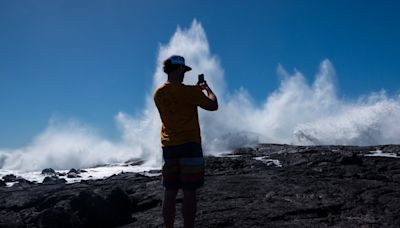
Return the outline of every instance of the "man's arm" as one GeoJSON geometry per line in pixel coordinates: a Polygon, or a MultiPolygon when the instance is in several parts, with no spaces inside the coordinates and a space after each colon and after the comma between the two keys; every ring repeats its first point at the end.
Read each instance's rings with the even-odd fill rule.
{"type": "Polygon", "coordinates": [[[206,90],[208,99],[208,103],[205,105],[200,105],[200,107],[206,110],[211,111],[216,111],[218,108],[218,103],[216,95],[213,92],[208,86],[206,82],[204,82],[197,85],[203,90],[206,90]]]}

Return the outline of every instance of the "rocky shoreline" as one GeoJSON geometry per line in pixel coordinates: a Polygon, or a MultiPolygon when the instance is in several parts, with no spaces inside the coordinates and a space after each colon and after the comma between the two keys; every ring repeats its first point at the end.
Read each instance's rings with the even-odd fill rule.
{"type": "MultiPolygon", "coordinates": [[[[400,227],[400,145],[368,146],[364,147],[350,146],[300,146],[269,144],[263,144],[250,148],[239,148],[226,157],[206,157],[206,184],[200,191],[196,223],[196,227],[360,227],[400,227]],[[375,156],[372,152],[379,155],[386,155],[389,157],[375,156]]],[[[66,185],[63,181],[51,180],[40,184],[22,180],[11,187],[5,187],[5,178],[0,185],[0,227],[162,227],[161,207],[162,191],[159,176],[146,176],[135,173],[123,173],[100,180],[88,180],[66,185]]],[[[182,228],[182,218],[180,211],[183,196],[179,195],[177,201],[178,207],[176,225],[182,228]]],[[[76,169],[71,175],[80,175],[76,169]]]]}

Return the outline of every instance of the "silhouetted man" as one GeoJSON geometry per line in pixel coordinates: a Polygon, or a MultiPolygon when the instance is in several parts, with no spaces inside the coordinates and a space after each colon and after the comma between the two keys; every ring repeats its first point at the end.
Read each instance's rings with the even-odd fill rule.
{"type": "Polygon", "coordinates": [[[165,60],[163,64],[163,70],[168,76],[167,81],[157,89],[154,94],[154,100],[159,112],[162,122],[161,135],[161,139],[163,154],[162,181],[165,190],[162,210],[165,224],[168,228],[173,226],[175,218],[176,204],[176,196],[179,189],[183,189],[183,204],[182,211],[185,228],[194,227],[196,208],[196,189],[204,185],[204,162],[201,144],[201,139],[197,108],[198,106],[206,110],[213,111],[218,110],[218,103],[215,95],[205,81],[192,86],[182,84],[185,72],[192,70],[186,65],[183,57],[175,55],[165,60]],[[207,97],[202,91],[207,91],[207,97]]]}

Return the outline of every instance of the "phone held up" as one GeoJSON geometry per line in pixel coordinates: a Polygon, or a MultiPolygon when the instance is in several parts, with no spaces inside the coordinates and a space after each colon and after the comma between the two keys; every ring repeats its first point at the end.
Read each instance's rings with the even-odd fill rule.
{"type": "Polygon", "coordinates": [[[205,82],[204,78],[204,74],[199,74],[198,77],[198,84],[203,83],[205,82]]]}

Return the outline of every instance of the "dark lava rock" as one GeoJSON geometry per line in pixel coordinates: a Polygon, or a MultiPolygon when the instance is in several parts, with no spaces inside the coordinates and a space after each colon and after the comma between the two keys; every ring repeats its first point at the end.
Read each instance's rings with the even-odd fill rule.
{"type": "Polygon", "coordinates": [[[17,181],[17,177],[13,174],[9,174],[4,176],[1,178],[5,181],[4,182],[8,183],[6,182],[15,182],[17,181]]]}
{"type": "Polygon", "coordinates": [[[242,155],[246,156],[247,155],[251,155],[252,153],[253,151],[254,153],[254,149],[252,148],[246,147],[248,148],[240,148],[236,149],[231,153],[234,155],[242,155]]]}
{"type": "Polygon", "coordinates": [[[64,172],[57,172],[57,175],[60,176],[66,176],[68,174],[64,172]]]}
{"type": "Polygon", "coordinates": [[[113,188],[109,194],[104,197],[92,191],[82,191],[78,196],[71,199],[71,206],[73,211],[77,211],[77,214],[81,222],[81,226],[86,227],[114,227],[123,225],[134,221],[131,215],[132,211],[132,207],[131,202],[128,196],[124,191],[119,188],[113,188]]]}
{"type": "Polygon", "coordinates": [[[344,165],[362,165],[363,160],[362,159],[361,157],[356,154],[351,154],[353,155],[349,157],[345,156],[340,159],[340,163],[344,165]]]}
{"type": "Polygon", "coordinates": [[[73,168],[69,170],[67,174],[71,173],[75,173],[77,174],[81,173],[77,170],[73,168]]]}
{"type": "Polygon", "coordinates": [[[136,166],[141,165],[145,162],[143,160],[137,159],[132,159],[128,160],[124,163],[127,165],[132,166],[136,166]]]}
{"type": "Polygon", "coordinates": [[[72,169],[71,168],[67,174],[67,178],[75,178],[82,177],[78,174],[81,173],[77,170],[73,168],[72,169]]]}
{"type": "Polygon", "coordinates": [[[76,173],[72,172],[70,172],[67,174],[67,178],[75,178],[82,177],[76,173]]]}
{"type": "Polygon", "coordinates": [[[10,182],[15,183],[11,186],[22,188],[24,188],[31,185],[35,184],[35,183],[18,176],[17,178],[14,174],[10,174],[3,177],[4,181],[1,181],[0,179],[0,186],[7,186],[6,183],[8,182],[10,182]]]}
{"type": "Polygon", "coordinates": [[[44,175],[48,175],[52,176],[56,175],[56,173],[54,169],[50,168],[46,168],[42,170],[41,174],[44,175]]]}
{"type": "Polygon", "coordinates": [[[71,206],[73,210],[78,212],[78,216],[81,222],[83,227],[112,227],[113,223],[113,218],[112,212],[110,206],[103,197],[97,194],[92,191],[82,191],[76,198],[71,199],[71,206]]]}
{"type": "Polygon", "coordinates": [[[29,187],[31,185],[35,184],[35,183],[25,179],[21,177],[18,177],[17,180],[18,182],[12,186],[14,187],[18,187],[22,188],[29,187]]]}
{"type": "Polygon", "coordinates": [[[161,172],[161,170],[149,170],[148,173],[151,174],[160,174],[161,172]]]}
{"type": "Polygon", "coordinates": [[[60,207],[56,207],[54,208],[50,208],[46,209],[39,214],[38,217],[38,222],[39,227],[48,228],[53,228],[55,227],[60,228],[79,227],[79,221],[76,216],[75,216],[64,209],[64,208],[60,207]]]}
{"type": "MultiPolygon", "coordinates": [[[[205,186],[199,190],[196,227],[367,227],[400,227],[400,159],[383,157],[367,157],[363,155],[378,150],[399,154],[400,146],[393,145],[364,147],[348,146],[299,146],[272,144],[263,144],[255,147],[236,150],[235,156],[225,157],[205,157],[206,167],[205,186]],[[274,166],[268,159],[279,160],[282,167],[274,166]]],[[[159,176],[151,177],[133,173],[123,173],[99,180],[87,180],[71,184],[31,185],[23,188],[5,187],[0,188],[0,227],[164,227],[161,210],[163,192],[159,176]]],[[[177,200],[176,227],[182,227],[182,192],[179,192],[177,200]]]]}
{"type": "Polygon", "coordinates": [[[110,194],[108,195],[106,199],[108,203],[109,203],[113,211],[114,215],[115,224],[117,225],[121,225],[126,224],[133,221],[131,214],[133,210],[132,209],[132,205],[129,196],[121,189],[117,187],[117,188],[112,189],[110,194]]]}
{"type": "Polygon", "coordinates": [[[42,183],[45,184],[55,184],[66,183],[66,180],[62,178],[58,178],[57,176],[46,176],[43,181],[42,183]]]}

